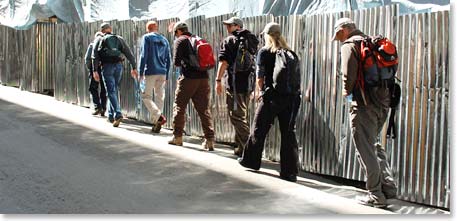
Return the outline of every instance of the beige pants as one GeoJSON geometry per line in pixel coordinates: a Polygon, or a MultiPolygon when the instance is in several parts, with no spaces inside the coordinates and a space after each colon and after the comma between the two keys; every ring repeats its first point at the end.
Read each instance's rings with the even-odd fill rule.
{"type": "Polygon", "coordinates": [[[141,96],[144,104],[149,111],[152,123],[156,123],[161,115],[163,110],[164,104],[165,93],[165,89],[166,75],[145,75],[145,89],[141,96]],[[154,91],[155,97],[155,103],[152,99],[153,97],[152,95],[154,91]]]}

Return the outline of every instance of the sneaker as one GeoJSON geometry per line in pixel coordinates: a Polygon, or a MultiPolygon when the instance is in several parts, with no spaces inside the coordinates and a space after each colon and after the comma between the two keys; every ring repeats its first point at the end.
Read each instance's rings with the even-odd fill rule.
{"type": "Polygon", "coordinates": [[[234,149],[234,155],[236,155],[240,157],[242,156],[243,152],[243,148],[242,147],[238,147],[234,149]]]}
{"type": "Polygon", "coordinates": [[[103,111],[101,109],[95,109],[95,111],[91,114],[93,115],[96,116],[94,115],[98,115],[103,111]]]}
{"type": "Polygon", "coordinates": [[[123,118],[121,115],[120,117],[116,118],[113,123],[113,127],[118,127],[120,124],[123,118]]]}
{"type": "Polygon", "coordinates": [[[383,208],[387,207],[386,201],[385,198],[381,199],[380,198],[373,195],[373,194],[369,194],[365,196],[357,199],[360,204],[376,208],[383,208]]]}
{"type": "Polygon", "coordinates": [[[155,125],[154,123],[151,129],[151,133],[160,133],[161,128],[161,124],[160,123],[156,123],[155,125]]]}
{"type": "Polygon", "coordinates": [[[156,133],[160,133],[160,131],[162,127],[162,125],[164,125],[167,121],[165,117],[166,116],[161,115],[158,120],[153,126],[151,130],[151,132],[156,133]]]}
{"type": "Polygon", "coordinates": [[[182,137],[178,137],[174,136],[173,137],[169,142],[168,140],[168,144],[179,146],[183,146],[183,144],[182,137]]]}
{"type": "Polygon", "coordinates": [[[212,139],[205,139],[203,143],[202,144],[203,148],[208,150],[209,151],[214,151],[214,138],[210,138],[212,139]]]}
{"type": "Polygon", "coordinates": [[[164,125],[167,121],[166,117],[163,115],[161,115],[158,120],[158,124],[159,123],[162,125],[164,125]]]}

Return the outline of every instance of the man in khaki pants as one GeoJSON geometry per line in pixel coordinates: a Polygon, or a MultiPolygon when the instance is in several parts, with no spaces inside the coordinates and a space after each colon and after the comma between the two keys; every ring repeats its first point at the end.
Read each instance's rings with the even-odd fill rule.
{"type": "Polygon", "coordinates": [[[377,143],[377,139],[386,121],[390,99],[390,93],[387,81],[375,86],[367,87],[363,90],[358,79],[358,75],[360,60],[360,42],[367,36],[356,28],[355,22],[348,18],[342,18],[335,23],[333,39],[342,42],[341,51],[341,70],[343,77],[343,95],[350,99],[350,121],[352,136],[358,155],[359,162],[365,170],[365,174],[367,178],[366,185],[368,195],[358,201],[362,204],[374,207],[385,207],[387,204],[386,200],[390,198],[395,198],[397,190],[396,184],[391,176],[386,154],[382,146],[377,143]]]}
{"type": "Polygon", "coordinates": [[[165,92],[165,83],[168,78],[168,74],[170,67],[170,51],[169,43],[166,38],[158,33],[158,24],[154,21],[149,21],[146,26],[148,33],[143,36],[141,47],[140,62],[140,85],[144,80],[145,84],[144,92],[142,90],[142,98],[143,102],[150,114],[151,120],[154,124],[152,128],[151,132],[155,133],[159,133],[162,125],[166,123],[166,118],[162,113],[164,104],[165,92]],[[152,97],[153,90],[155,93],[155,102],[153,102],[152,97]]]}

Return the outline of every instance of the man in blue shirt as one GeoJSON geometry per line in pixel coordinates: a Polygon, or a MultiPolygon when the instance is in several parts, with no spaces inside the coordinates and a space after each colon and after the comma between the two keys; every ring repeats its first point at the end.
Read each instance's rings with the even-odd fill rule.
{"type": "Polygon", "coordinates": [[[155,133],[159,133],[162,125],[166,123],[166,118],[162,113],[164,104],[165,92],[165,84],[168,79],[168,74],[170,67],[170,48],[169,43],[166,38],[158,33],[158,24],[154,21],[149,21],[146,26],[148,33],[143,36],[140,55],[140,82],[145,81],[145,88],[142,92],[142,98],[143,102],[150,114],[151,120],[154,124],[152,128],[151,132],[155,133]],[[155,103],[152,99],[153,90],[155,94],[155,103]]]}

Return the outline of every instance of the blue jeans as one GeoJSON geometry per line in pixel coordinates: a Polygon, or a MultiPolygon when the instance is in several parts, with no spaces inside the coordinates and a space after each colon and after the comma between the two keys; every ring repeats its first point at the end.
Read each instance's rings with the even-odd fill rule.
{"type": "Polygon", "coordinates": [[[109,104],[108,115],[109,119],[116,119],[122,117],[121,109],[120,107],[118,95],[118,89],[122,76],[123,65],[120,63],[107,63],[103,65],[102,70],[102,74],[106,89],[108,97],[109,104]]]}

